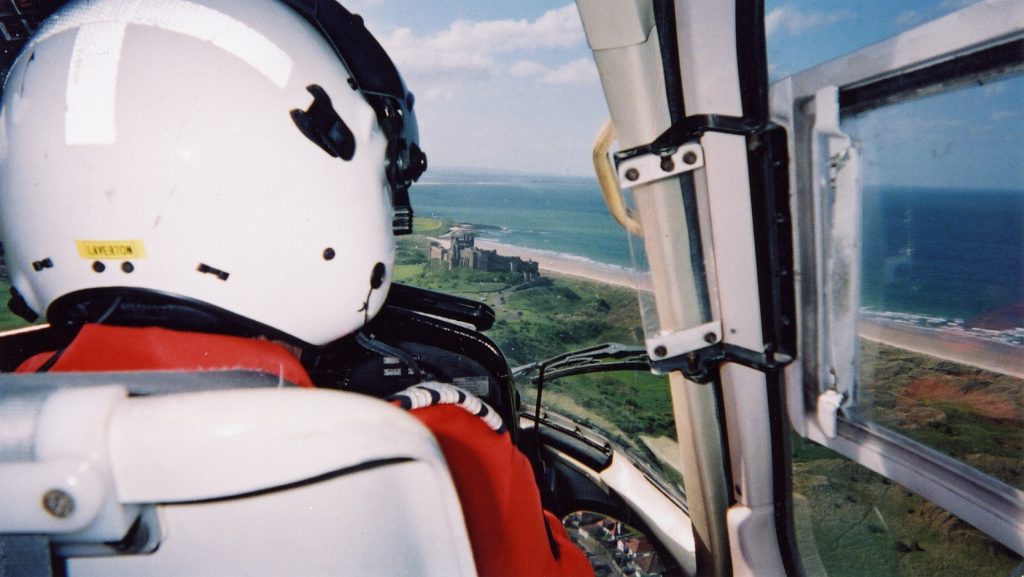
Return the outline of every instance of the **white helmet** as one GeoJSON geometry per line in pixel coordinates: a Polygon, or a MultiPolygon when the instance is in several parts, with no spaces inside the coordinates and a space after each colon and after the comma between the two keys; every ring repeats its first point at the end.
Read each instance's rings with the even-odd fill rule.
{"type": "Polygon", "coordinates": [[[425,169],[425,158],[419,150],[411,99],[392,64],[358,19],[333,2],[242,0],[97,0],[71,3],[46,21],[24,47],[6,79],[0,113],[0,230],[12,283],[24,306],[54,322],[94,317],[116,297],[153,317],[163,310],[189,309],[249,320],[262,332],[280,333],[318,346],[355,331],[381,308],[389,286],[394,258],[393,199],[401,207],[396,226],[412,228],[406,187],[425,169]]]}

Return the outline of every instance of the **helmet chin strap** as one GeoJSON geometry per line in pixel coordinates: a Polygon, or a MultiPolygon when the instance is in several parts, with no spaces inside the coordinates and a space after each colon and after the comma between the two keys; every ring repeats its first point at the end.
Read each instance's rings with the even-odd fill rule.
{"type": "MultiPolygon", "coordinates": [[[[61,357],[67,348],[63,347],[52,354],[35,372],[40,373],[48,372],[57,362],[61,357]]],[[[123,300],[122,296],[118,296],[113,301],[109,307],[95,320],[95,324],[103,324],[120,306],[123,300]]]]}

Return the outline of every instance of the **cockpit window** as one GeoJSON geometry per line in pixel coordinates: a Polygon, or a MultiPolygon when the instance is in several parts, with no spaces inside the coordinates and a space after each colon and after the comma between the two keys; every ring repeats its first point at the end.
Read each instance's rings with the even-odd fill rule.
{"type": "MultiPolygon", "coordinates": [[[[790,370],[788,390],[804,400],[789,411],[797,433],[792,456],[795,522],[803,564],[810,574],[1009,574],[1019,570],[1024,499],[1024,364],[1024,171],[1020,167],[1019,142],[1024,132],[1021,37],[994,1],[968,6],[961,12],[906,31],[915,16],[931,19],[965,6],[943,3],[890,18],[894,37],[777,81],[773,88],[775,121],[786,124],[793,138],[794,212],[803,273],[800,369],[790,370]]],[[[848,16],[861,18],[872,9],[870,3],[848,16]]]]}
{"type": "Polygon", "coordinates": [[[842,127],[860,146],[863,182],[861,333],[859,395],[856,405],[862,418],[876,422],[966,462],[1024,491],[1024,327],[1024,177],[1017,146],[1024,131],[1024,78],[1015,77],[864,113],[845,119],[842,127]]]}
{"type": "Polygon", "coordinates": [[[491,174],[462,175],[438,171],[437,175],[427,174],[417,191],[417,234],[400,241],[396,280],[424,288],[458,294],[494,308],[495,325],[486,333],[508,357],[524,405],[534,406],[540,388],[542,409],[567,416],[604,434],[607,438],[660,464],[675,460],[654,457],[656,453],[675,454],[675,433],[667,380],[649,373],[632,269],[625,266],[630,259],[626,235],[606,212],[597,184],[590,179],[491,174]]]}

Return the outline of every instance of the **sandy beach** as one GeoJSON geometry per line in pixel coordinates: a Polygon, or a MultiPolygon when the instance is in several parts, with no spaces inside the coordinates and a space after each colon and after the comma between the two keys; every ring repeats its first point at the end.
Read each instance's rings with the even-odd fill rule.
{"type": "Polygon", "coordinates": [[[541,270],[545,272],[571,276],[632,289],[636,287],[638,280],[637,273],[631,269],[600,263],[593,261],[552,252],[525,248],[498,243],[477,237],[474,244],[479,248],[485,250],[493,250],[503,256],[517,256],[525,260],[531,260],[537,262],[541,270]]]}
{"type": "MultiPolygon", "coordinates": [[[[910,326],[905,324],[865,318],[860,321],[860,337],[906,350],[1005,374],[1024,379],[1024,354],[1020,347],[986,340],[961,332],[930,329],[910,326]]],[[[517,256],[525,260],[532,260],[538,263],[541,270],[550,274],[565,275],[633,289],[646,279],[631,269],[596,262],[563,254],[502,244],[478,237],[475,245],[484,250],[494,250],[502,256],[517,256]]]]}
{"type": "Polygon", "coordinates": [[[930,329],[870,319],[860,319],[860,337],[906,350],[956,362],[1024,379],[1024,351],[1019,347],[978,338],[962,332],[930,329]]]}

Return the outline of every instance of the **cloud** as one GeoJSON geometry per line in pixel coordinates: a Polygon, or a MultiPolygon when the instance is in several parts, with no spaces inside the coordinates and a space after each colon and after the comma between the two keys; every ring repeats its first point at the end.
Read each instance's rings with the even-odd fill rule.
{"type": "Polygon", "coordinates": [[[820,11],[804,12],[791,5],[784,5],[770,11],[765,17],[766,35],[771,36],[784,32],[795,35],[814,29],[826,27],[845,20],[853,20],[857,17],[850,9],[844,9],[828,12],[820,11]]]}
{"type": "Polygon", "coordinates": [[[494,70],[498,65],[498,55],[541,49],[574,48],[584,43],[584,34],[575,5],[569,4],[561,8],[550,10],[535,20],[512,19],[477,21],[471,20],[456,20],[446,30],[426,35],[419,35],[407,27],[398,28],[379,39],[401,70],[440,71],[475,71],[494,70]]]}
{"type": "Polygon", "coordinates": [[[992,97],[1001,95],[1007,93],[1007,85],[1004,83],[991,83],[983,85],[982,90],[983,96],[988,97],[992,97]]]}
{"type": "Polygon", "coordinates": [[[952,12],[962,9],[980,1],[978,0],[944,0],[936,6],[927,7],[924,11],[912,10],[906,10],[897,14],[893,21],[894,26],[898,30],[904,30],[919,25],[943,15],[952,12]]]}
{"type": "Polygon", "coordinates": [[[456,92],[453,88],[446,86],[429,86],[421,95],[417,92],[417,102],[435,102],[452,100],[456,97],[456,92]]]}
{"type": "Polygon", "coordinates": [[[951,11],[961,9],[976,3],[981,0],[945,0],[939,4],[939,10],[947,10],[951,11]]]}
{"type": "Polygon", "coordinates": [[[543,75],[549,72],[549,68],[537,62],[528,60],[520,60],[514,64],[509,68],[509,72],[513,75],[519,77],[534,77],[543,75]]]}
{"type": "Polygon", "coordinates": [[[596,81],[598,77],[597,69],[593,61],[588,58],[580,58],[556,67],[549,67],[535,61],[523,60],[517,62],[509,68],[509,72],[514,76],[530,78],[535,78],[545,84],[558,85],[584,84],[596,81]]]}
{"type": "Polygon", "coordinates": [[[925,20],[924,16],[918,12],[913,10],[905,10],[896,15],[893,21],[895,25],[898,29],[903,29],[911,27],[921,23],[925,20]]]}

